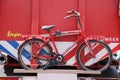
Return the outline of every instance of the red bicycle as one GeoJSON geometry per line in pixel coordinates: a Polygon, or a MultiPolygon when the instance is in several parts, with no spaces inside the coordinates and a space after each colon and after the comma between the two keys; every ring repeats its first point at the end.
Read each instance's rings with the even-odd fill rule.
{"type": "Polygon", "coordinates": [[[84,29],[80,21],[80,13],[72,9],[72,10],[67,12],[68,16],[65,17],[65,19],[69,18],[74,17],[77,19],[79,26],[78,25],[78,30],[66,31],[59,31],[51,32],[51,29],[55,27],[54,25],[48,26],[42,26],[42,30],[45,30],[49,33],[46,35],[24,35],[25,40],[20,46],[18,50],[18,58],[20,63],[23,68],[28,69],[38,69],[40,68],[45,69],[51,65],[61,65],[65,64],[67,60],[64,59],[64,56],[67,52],[68,54],[70,50],[76,49],[76,59],[80,67],[81,66],[83,69],[88,70],[96,70],[103,71],[107,69],[110,65],[112,60],[112,54],[111,50],[107,44],[100,40],[88,37],[87,37],[84,29]],[[78,37],[76,41],[68,48],[62,53],[59,53],[54,40],[55,40],[56,37],[68,36],[72,36],[70,35],[78,35],[78,37]],[[102,51],[99,50],[103,49],[102,50],[102,51]]]}

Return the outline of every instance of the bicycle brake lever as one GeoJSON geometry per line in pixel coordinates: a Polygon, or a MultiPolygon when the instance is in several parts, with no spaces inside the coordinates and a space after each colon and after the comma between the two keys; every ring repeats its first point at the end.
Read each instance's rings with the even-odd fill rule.
{"type": "Polygon", "coordinates": [[[70,16],[65,16],[64,19],[66,19],[70,18],[70,16]]]}
{"type": "Polygon", "coordinates": [[[74,9],[73,9],[69,11],[67,11],[67,14],[73,14],[74,13],[74,9]]]}

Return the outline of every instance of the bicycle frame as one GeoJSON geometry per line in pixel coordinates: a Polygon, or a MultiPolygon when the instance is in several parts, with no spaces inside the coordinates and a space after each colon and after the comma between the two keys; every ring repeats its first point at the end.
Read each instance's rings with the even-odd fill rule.
{"type": "MultiPolygon", "coordinates": [[[[75,30],[71,31],[65,31],[61,32],[61,36],[58,37],[66,36],[77,35],[81,36],[81,30],[75,30]]],[[[79,37],[72,45],[65,50],[66,51],[61,54],[64,55],[67,53],[77,45],[77,41],[78,43],[81,39],[81,37],[79,37]]],[[[54,38],[56,38],[56,36],[53,36],[51,33],[49,39],[50,39],[52,43],[56,53],[59,54],[59,53],[55,44],[54,38]]]]}
{"type": "MultiPolygon", "coordinates": [[[[56,33],[49,32],[49,34],[39,35],[26,35],[22,36],[26,39],[24,40],[29,40],[33,38],[38,38],[43,40],[44,42],[41,46],[40,48],[35,55],[36,56],[39,58],[44,58],[42,57],[49,58],[53,59],[54,58],[46,55],[47,56],[43,55],[45,56],[38,56],[39,53],[47,43],[48,43],[52,50],[54,52],[52,53],[60,54],[58,51],[58,50],[55,43],[55,38],[65,36],[69,36],[76,35],[77,36],[78,35],[79,36],[74,43],[65,50],[62,54],[63,56],[68,53],[72,50],[77,46],[77,47],[81,46],[77,43],[79,43],[83,42],[81,43],[85,42],[87,44],[88,48],[93,56],[93,53],[91,49],[88,41],[89,39],[89,37],[86,37],[85,31],[80,22],[79,16],[77,19],[78,19],[78,30],[64,31],[62,31],[60,36],[56,36],[56,33]],[[52,48],[51,44],[49,44],[49,41],[51,41],[51,42],[53,46],[52,48]]],[[[77,48],[76,51],[77,53],[77,48]]]]}
{"type": "Polygon", "coordinates": [[[91,67],[92,64],[94,64],[102,58],[103,57],[96,57],[96,54],[100,55],[101,53],[98,52],[100,47],[103,48],[105,48],[106,51],[105,52],[109,55],[107,63],[105,65],[101,70],[103,70],[107,68],[111,62],[110,60],[112,59],[111,52],[110,48],[103,42],[102,42],[97,38],[94,36],[87,37],[85,31],[84,27],[81,25],[79,16],[80,16],[79,12],[72,10],[67,13],[71,15],[65,17],[66,19],[72,17],[76,17],[78,22],[78,28],[77,30],[65,31],[61,31],[51,32],[51,29],[55,27],[54,25],[47,26],[43,26],[42,29],[47,31],[48,33],[49,34],[33,35],[24,35],[25,41],[20,47],[18,51],[19,55],[18,59],[19,59],[22,66],[26,69],[37,68],[38,66],[39,65],[39,67],[46,69],[48,66],[53,65],[65,64],[66,61],[67,63],[67,59],[64,59],[65,56],[73,50],[75,50],[76,59],[78,62],[80,66],[82,66],[83,69],[87,70],[91,70],[93,69],[89,69],[88,65],[89,66],[91,67]],[[77,38],[73,43],[72,45],[71,45],[65,50],[61,53],[59,53],[57,46],[55,42],[55,39],[64,36],[77,36],[77,38]],[[28,65],[23,61],[24,57],[24,55],[22,59],[22,52],[23,51],[25,50],[23,49],[27,49],[27,46],[29,50],[30,49],[29,55],[30,55],[28,60],[30,61],[30,66],[26,66],[28,65]],[[87,62],[91,62],[91,64],[87,64],[87,66],[85,61],[84,63],[84,57],[87,61],[87,59],[92,58],[87,62]],[[86,50],[88,55],[89,56],[84,55],[85,52],[86,54],[86,50]],[[83,62],[81,61],[82,57],[80,56],[83,56],[83,62]],[[41,62],[41,64],[40,66],[38,62],[38,61],[41,62]],[[46,63],[42,63],[42,62],[46,61],[46,63]],[[94,62],[92,61],[94,58],[94,62]],[[94,51],[94,55],[93,53],[94,51]],[[43,60],[41,61],[39,60],[43,60]],[[91,54],[88,54],[89,53],[91,54]],[[86,57],[88,58],[85,58],[86,57]]]}
{"type": "MultiPolygon", "coordinates": [[[[58,36],[57,37],[56,33],[52,33],[51,31],[48,31],[48,34],[42,35],[31,35],[33,36],[29,35],[25,35],[24,37],[26,37],[24,38],[29,40],[35,37],[36,38],[42,39],[44,42],[39,49],[35,55],[36,56],[39,58],[41,58],[41,56],[38,56],[39,53],[47,43],[48,45],[49,43],[49,47],[50,46],[53,52],[53,53],[60,54],[58,51],[58,50],[55,43],[55,38],[58,37],[67,36],[78,35],[79,36],[73,44],[65,50],[62,54],[63,56],[68,53],[72,50],[77,46],[79,47],[81,45],[77,44],[82,42],[83,44],[85,42],[86,43],[89,50],[92,55],[94,56],[93,51],[92,53],[91,47],[88,41],[89,39],[89,37],[86,37],[85,30],[82,25],[80,21],[80,17],[79,19],[80,14],[79,13],[75,13],[78,15],[76,16],[77,15],[66,16],[66,19],[72,17],[73,16],[77,18],[78,24],[78,29],[76,30],[69,31],[65,31],[59,32],[62,34],[58,36]],[[52,48],[51,43],[50,45],[49,42],[50,40],[51,42],[53,46],[52,48]]],[[[44,56],[46,55],[42,56],[43,59],[43,57],[48,58],[52,58],[53,60],[53,57],[47,56],[48,55],[44,56]]]]}
{"type": "MultiPolygon", "coordinates": [[[[84,29],[80,29],[80,27],[78,30],[66,31],[62,31],[60,36],[56,36],[56,34],[51,32],[49,34],[41,35],[31,35],[33,36],[29,35],[24,35],[25,39],[27,40],[31,40],[33,38],[38,38],[44,40],[44,42],[39,49],[35,55],[36,57],[41,58],[46,58],[50,59],[48,58],[54,59],[54,57],[46,56],[48,55],[38,56],[39,53],[47,43],[48,43],[54,53],[59,54],[60,54],[58,51],[58,50],[55,43],[55,38],[65,36],[69,36],[76,35],[77,36],[78,35],[79,36],[74,43],[65,50],[62,54],[63,56],[68,53],[76,47],[79,46],[77,47],[81,46],[77,44],[81,42],[83,43],[84,41],[86,43],[87,42],[89,38],[86,38],[85,32],[84,29]],[[52,44],[53,46],[53,48],[49,42],[50,40],[52,44]]],[[[76,50],[77,52],[77,49],[76,50]]]]}

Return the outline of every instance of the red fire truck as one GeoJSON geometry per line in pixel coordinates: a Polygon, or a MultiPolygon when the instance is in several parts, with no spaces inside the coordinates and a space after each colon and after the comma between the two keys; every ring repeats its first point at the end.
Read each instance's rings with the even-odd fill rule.
{"type": "MultiPolygon", "coordinates": [[[[104,42],[106,42],[111,49],[113,53],[115,53],[120,50],[120,37],[119,39],[120,33],[120,29],[119,25],[120,25],[119,19],[120,21],[119,14],[119,0],[0,0],[0,50],[6,53],[5,56],[7,56],[7,58],[4,66],[6,75],[11,75],[10,71],[11,72],[16,68],[21,68],[18,62],[18,57],[17,50],[19,46],[22,42],[23,40],[21,36],[25,34],[29,34],[33,35],[40,34],[45,34],[46,32],[42,30],[41,31],[41,26],[44,25],[54,25],[56,26],[54,30],[63,30],[61,31],[69,30],[73,30],[77,28],[77,25],[76,20],[72,19],[73,20],[64,20],[65,14],[66,16],[66,11],[73,9],[79,11],[81,15],[80,18],[82,22],[82,23],[85,27],[86,32],[88,36],[91,35],[95,35],[104,36],[104,42]]],[[[60,51],[64,51],[64,49],[68,47],[77,37],[78,36],[69,36],[71,37],[67,37],[56,39],[59,43],[58,48],[59,46],[60,51]],[[63,49],[61,45],[65,46],[63,49]]],[[[75,56],[74,51],[71,51],[72,55],[68,53],[65,57],[69,60],[66,64],[72,65],[76,65],[75,56]]]]}

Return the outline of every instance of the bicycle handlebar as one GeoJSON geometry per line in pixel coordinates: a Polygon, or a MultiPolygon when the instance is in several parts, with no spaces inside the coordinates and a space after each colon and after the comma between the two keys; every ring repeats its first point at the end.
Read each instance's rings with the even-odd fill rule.
{"type": "Polygon", "coordinates": [[[79,17],[80,15],[80,13],[76,11],[73,9],[69,11],[66,13],[71,15],[69,15],[64,17],[64,19],[67,19],[73,17],[79,17]]]}

